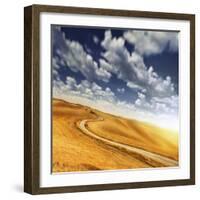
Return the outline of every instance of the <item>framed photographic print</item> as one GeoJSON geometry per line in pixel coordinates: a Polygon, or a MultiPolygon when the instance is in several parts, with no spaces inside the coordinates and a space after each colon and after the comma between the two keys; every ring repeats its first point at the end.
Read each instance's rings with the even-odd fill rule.
{"type": "Polygon", "coordinates": [[[24,17],[24,59],[25,63],[24,70],[25,79],[24,86],[25,95],[24,106],[25,113],[24,124],[24,191],[33,194],[72,192],[164,186],[186,185],[195,184],[195,21],[195,15],[185,14],[116,10],[40,5],[33,5],[25,8],[24,17]]]}

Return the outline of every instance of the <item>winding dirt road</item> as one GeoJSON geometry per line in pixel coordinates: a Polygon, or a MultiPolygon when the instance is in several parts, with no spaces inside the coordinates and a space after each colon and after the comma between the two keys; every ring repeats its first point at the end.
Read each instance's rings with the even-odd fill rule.
{"type": "Polygon", "coordinates": [[[124,150],[128,152],[132,153],[138,157],[139,158],[140,158],[147,163],[152,166],[166,166],[170,167],[174,166],[178,166],[178,162],[174,160],[164,156],[141,149],[136,147],[131,146],[114,141],[107,139],[97,135],[86,128],[86,125],[88,122],[103,121],[104,119],[100,117],[99,118],[95,120],[87,119],[77,122],[77,126],[84,134],[88,136],[104,143],[104,144],[109,145],[118,149],[124,150]]]}

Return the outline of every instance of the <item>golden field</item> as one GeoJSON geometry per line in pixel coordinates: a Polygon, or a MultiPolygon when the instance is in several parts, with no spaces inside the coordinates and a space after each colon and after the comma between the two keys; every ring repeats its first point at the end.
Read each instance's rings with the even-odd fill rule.
{"type": "Polygon", "coordinates": [[[159,160],[168,159],[178,163],[178,134],[168,130],[159,128],[150,124],[120,117],[98,111],[89,107],[71,103],[56,99],[53,99],[52,106],[52,146],[52,172],[59,172],[83,171],[100,170],[130,169],[135,168],[161,167],[172,166],[167,164],[168,160],[164,162],[159,162],[159,160]],[[82,130],[79,123],[84,120],[88,120],[85,124],[85,132],[82,130]],[[88,132],[94,135],[88,135],[87,132],[88,132]],[[151,155],[147,155],[149,151],[151,155]]]}

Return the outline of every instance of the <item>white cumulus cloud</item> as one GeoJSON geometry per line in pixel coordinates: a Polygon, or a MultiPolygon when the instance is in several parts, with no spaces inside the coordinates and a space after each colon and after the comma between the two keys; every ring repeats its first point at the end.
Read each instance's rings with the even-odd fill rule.
{"type": "Polygon", "coordinates": [[[148,31],[134,30],[130,30],[124,33],[124,37],[127,41],[135,46],[135,51],[142,55],[146,55],[147,56],[155,54],[159,54],[163,52],[166,49],[167,45],[169,49],[168,50],[173,52],[178,50],[178,36],[177,32],[170,32],[148,31]]]}
{"type": "Polygon", "coordinates": [[[75,96],[82,97],[93,100],[94,101],[98,100],[102,100],[110,102],[114,102],[115,100],[115,95],[108,86],[104,89],[100,86],[94,82],[90,82],[87,80],[83,80],[78,84],[76,80],[72,77],[68,76],[66,77],[66,81],[64,82],[60,80],[58,81],[54,81],[54,88],[53,92],[54,92],[53,96],[60,96],[60,97],[68,95],[69,97],[70,95],[75,96]]]}
{"type": "Polygon", "coordinates": [[[156,97],[165,97],[174,95],[175,92],[174,85],[171,80],[170,75],[164,78],[158,75],[152,66],[148,67],[145,65],[143,57],[135,51],[130,54],[126,48],[124,44],[125,40],[121,37],[118,38],[112,37],[111,31],[105,31],[105,37],[101,44],[107,50],[102,54],[109,64],[106,68],[108,72],[116,74],[118,78],[126,82],[127,86],[133,89],[135,89],[145,93],[149,98],[156,97]]]}
{"type": "Polygon", "coordinates": [[[65,64],[65,66],[68,66],[72,71],[76,72],[80,71],[85,77],[87,80],[91,81],[97,79],[106,82],[110,79],[111,75],[111,73],[100,67],[97,62],[93,59],[91,55],[86,52],[83,47],[80,43],[76,41],[72,41],[66,38],[65,36],[60,29],[56,28],[54,30],[54,40],[58,41],[54,43],[56,49],[56,52],[59,57],[60,62],[63,62],[60,64],[65,64]]]}

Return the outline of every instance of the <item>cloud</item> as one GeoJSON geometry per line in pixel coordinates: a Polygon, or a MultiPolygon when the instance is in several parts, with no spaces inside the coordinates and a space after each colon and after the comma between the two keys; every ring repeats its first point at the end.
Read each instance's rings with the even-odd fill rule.
{"type": "MultiPolygon", "coordinates": [[[[98,64],[92,57],[89,53],[85,52],[85,51],[83,47],[80,43],[76,41],[72,41],[66,38],[64,33],[59,29],[55,27],[53,33],[54,37],[53,41],[55,52],[61,63],[57,63],[57,65],[60,64],[64,64],[64,66],[69,67],[72,71],[77,72],[81,72],[86,79],[90,81],[96,80],[94,79],[105,81],[103,82],[108,82],[111,76],[111,73],[102,68],[103,67],[98,66],[98,64]]],[[[56,59],[55,56],[54,59],[56,59]]]]}
{"type": "Polygon", "coordinates": [[[135,49],[135,51],[142,55],[148,56],[162,53],[168,46],[168,51],[170,51],[174,52],[178,50],[178,36],[177,32],[167,32],[151,31],[131,30],[130,30],[124,33],[124,37],[127,41],[128,42],[134,45],[135,49]]]}
{"type": "Polygon", "coordinates": [[[108,71],[112,71],[113,67],[107,62],[105,60],[101,58],[99,59],[100,67],[100,68],[107,71],[108,73],[108,71]]]}
{"type": "Polygon", "coordinates": [[[113,38],[112,39],[112,34],[110,30],[106,30],[108,31],[105,31],[105,35],[104,39],[101,43],[102,46],[106,49],[110,49],[112,52],[112,50],[115,51],[117,49],[122,47],[123,45],[124,47],[125,40],[121,37],[115,38],[117,37],[113,38]]]}
{"type": "Polygon", "coordinates": [[[100,86],[94,82],[90,82],[87,80],[83,80],[78,84],[76,80],[73,77],[67,76],[65,82],[58,80],[60,81],[54,81],[54,96],[58,96],[69,95],[75,96],[82,97],[93,100],[93,101],[102,100],[110,102],[114,102],[116,97],[109,87],[107,87],[104,89],[100,86]]]}
{"type": "Polygon", "coordinates": [[[54,80],[58,80],[59,78],[59,74],[57,70],[61,68],[60,67],[58,64],[59,60],[58,62],[58,58],[53,58],[52,61],[52,72],[53,78],[54,80]]]}
{"type": "Polygon", "coordinates": [[[148,101],[147,102],[146,97],[143,93],[139,93],[138,91],[138,97],[135,102],[135,106],[140,110],[141,110],[152,113],[159,114],[164,114],[173,115],[177,116],[178,112],[178,97],[177,95],[169,97],[163,98],[159,98],[155,97],[151,99],[148,101]]]}
{"type": "Polygon", "coordinates": [[[132,89],[141,91],[145,93],[146,91],[146,89],[141,86],[136,84],[137,83],[131,82],[127,82],[127,87],[131,88],[132,89]]]}
{"type": "Polygon", "coordinates": [[[169,109],[170,107],[172,112],[174,111],[172,110],[177,111],[178,111],[178,101],[179,99],[177,95],[173,96],[164,98],[159,98],[155,97],[151,100],[157,103],[165,104],[169,109]]]}
{"type": "Polygon", "coordinates": [[[99,38],[97,36],[93,36],[93,40],[95,44],[98,44],[99,42],[99,38]]]}
{"type": "Polygon", "coordinates": [[[145,93],[148,99],[154,97],[166,97],[174,95],[175,92],[174,85],[171,80],[170,76],[163,78],[157,74],[152,66],[148,67],[145,64],[142,56],[135,51],[130,54],[124,45],[125,41],[122,37],[117,38],[113,38],[110,30],[105,32],[105,37],[101,44],[106,51],[101,55],[106,59],[110,66],[104,67],[108,72],[116,74],[118,78],[126,82],[127,86],[135,90],[145,93]]]}
{"type": "Polygon", "coordinates": [[[86,52],[86,53],[91,54],[92,54],[92,50],[86,45],[84,45],[86,52]]]}
{"type": "Polygon", "coordinates": [[[117,91],[122,94],[126,91],[125,90],[124,88],[117,88],[117,91]]]}

